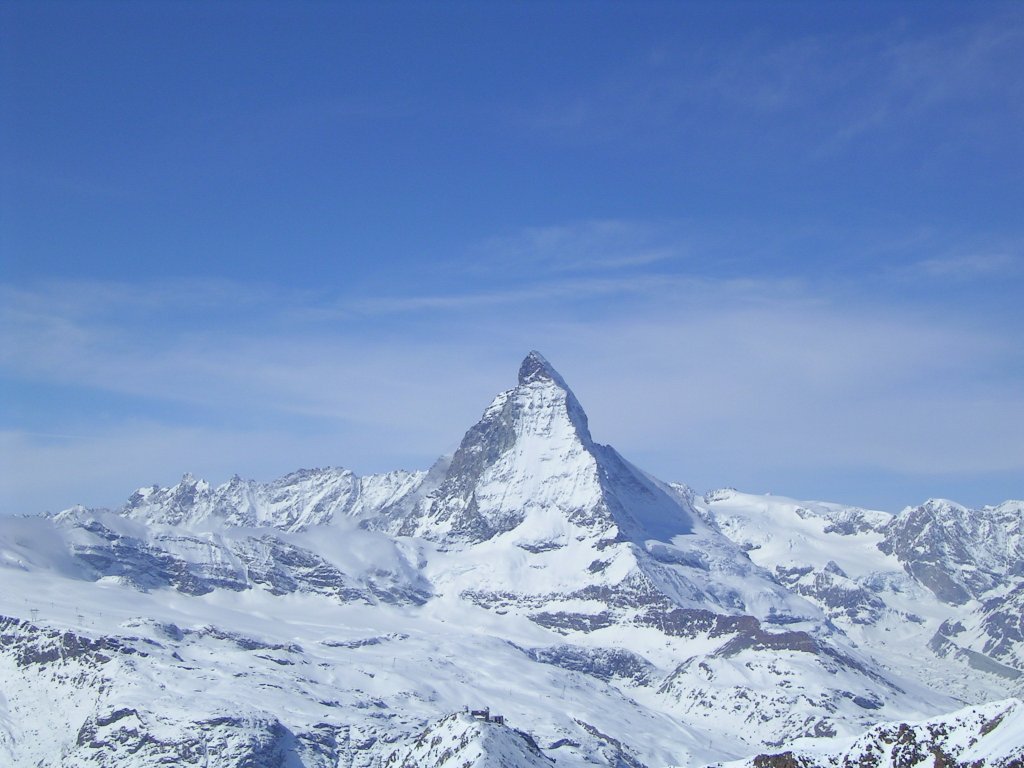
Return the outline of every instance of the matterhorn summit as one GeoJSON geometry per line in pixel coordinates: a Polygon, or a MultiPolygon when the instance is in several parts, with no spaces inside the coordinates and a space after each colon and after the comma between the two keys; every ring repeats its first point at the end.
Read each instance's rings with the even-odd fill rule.
{"type": "Polygon", "coordinates": [[[609,448],[593,442],[583,408],[561,376],[539,352],[533,351],[521,363],[517,386],[496,396],[478,423],[467,431],[438,488],[402,519],[396,532],[454,543],[483,541],[513,531],[551,543],[580,535],[610,539],[667,540],[692,528],[692,516],[672,491],[647,477],[609,448]]]}

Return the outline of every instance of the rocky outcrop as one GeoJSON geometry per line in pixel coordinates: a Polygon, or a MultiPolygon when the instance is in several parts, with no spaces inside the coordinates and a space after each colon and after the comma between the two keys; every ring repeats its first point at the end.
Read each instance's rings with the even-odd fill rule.
{"type": "Polygon", "coordinates": [[[882,551],[896,556],[911,575],[931,590],[941,600],[956,606],[973,599],[982,599],[1004,584],[1006,578],[1024,579],[1024,502],[1007,502],[995,507],[972,509],[947,501],[933,499],[915,508],[908,508],[894,518],[884,529],[884,538],[878,545],[882,551]]]}
{"type": "Polygon", "coordinates": [[[939,768],[1022,768],[1024,760],[1024,706],[1019,700],[1010,700],[982,706],[967,708],[946,716],[915,724],[902,722],[875,726],[855,740],[848,748],[838,751],[804,749],[760,754],[743,764],[752,768],[904,768],[927,765],[939,768]]]}

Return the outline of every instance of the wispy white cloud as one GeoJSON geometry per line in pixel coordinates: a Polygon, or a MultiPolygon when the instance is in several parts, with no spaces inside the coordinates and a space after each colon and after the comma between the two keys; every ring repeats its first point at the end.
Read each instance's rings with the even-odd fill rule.
{"type": "MultiPolygon", "coordinates": [[[[12,468],[0,509],[59,506],[53,468],[68,467],[68,488],[81,480],[79,501],[108,500],[99,478],[124,490],[191,469],[223,481],[231,472],[260,476],[307,464],[343,464],[364,472],[428,461],[452,447],[494,394],[513,383],[517,360],[532,347],[543,350],[574,386],[590,415],[594,434],[660,475],[701,485],[726,474],[735,485],[767,473],[871,466],[900,473],[1024,471],[1024,397],[1019,388],[1022,352],[1013,329],[960,323],[955,315],[844,300],[800,283],[635,275],[633,280],[600,280],[600,291],[634,292],[637,302],[593,302],[595,287],[582,291],[574,279],[542,285],[533,292],[454,297],[452,303],[409,300],[429,316],[427,323],[403,323],[400,334],[381,342],[378,313],[352,313],[348,322],[303,316],[293,296],[254,304],[237,323],[150,327],[133,311],[121,318],[101,301],[122,290],[96,284],[80,286],[74,307],[52,303],[54,291],[21,292],[16,313],[5,313],[5,355],[2,369],[8,380],[50,383],[175,404],[175,412],[160,419],[96,421],[83,411],[57,426],[6,428],[4,465],[12,468]],[[57,438],[29,433],[52,432],[79,437],[57,438]]],[[[189,312],[208,300],[199,292],[189,312]]],[[[175,299],[188,304],[187,289],[175,299]]]]}
{"type": "Polygon", "coordinates": [[[640,275],[613,277],[564,278],[558,277],[535,281],[521,288],[496,289],[473,292],[442,294],[376,296],[340,303],[338,311],[348,313],[354,311],[370,314],[404,313],[424,311],[454,312],[564,301],[575,302],[611,297],[643,296],[653,293],[662,294],[669,289],[686,290],[702,283],[702,279],[685,276],[659,275],[640,275]]]}
{"type": "Polygon", "coordinates": [[[569,224],[529,227],[510,235],[490,238],[472,248],[470,252],[488,268],[514,264],[517,269],[529,268],[569,272],[610,271],[640,267],[684,257],[689,249],[682,235],[669,226],[637,221],[605,219],[581,221],[569,224]]]}
{"type": "Polygon", "coordinates": [[[1021,258],[1010,253],[1002,252],[998,253],[975,253],[924,259],[911,265],[908,271],[913,275],[941,279],[964,280],[976,278],[1009,277],[1019,275],[1021,271],[1021,258]]]}
{"type": "Polygon", "coordinates": [[[1024,15],[1010,13],[998,19],[969,24],[937,34],[908,37],[903,29],[867,42],[866,54],[874,61],[874,67],[864,69],[866,89],[852,91],[851,108],[825,148],[834,148],[867,134],[911,120],[924,119],[935,110],[944,107],[957,107],[958,113],[943,112],[945,124],[971,125],[969,133],[973,136],[980,127],[976,118],[987,110],[981,106],[986,98],[1002,112],[1024,116],[1024,89],[1017,78],[1007,76],[1021,64],[1021,45],[1024,41],[1024,15]]]}
{"type": "Polygon", "coordinates": [[[764,141],[774,134],[800,143],[809,159],[825,157],[844,150],[851,142],[928,119],[940,109],[947,142],[957,143],[957,135],[972,141],[987,134],[988,124],[1005,125],[1007,115],[1019,121],[1024,115],[1024,84],[1013,74],[1022,66],[1024,15],[1013,7],[993,16],[939,31],[908,27],[904,21],[858,34],[820,32],[803,35],[753,34],[683,50],[660,47],[655,55],[624,62],[617,73],[561,96],[510,111],[526,129],[557,139],[580,141],[630,140],[675,142],[691,134],[707,142],[709,130],[735,139],[738,126],[754,120],[764,141]],[[1001,114],[1000,120],[987,119],[994,110],[1001,114]]]}

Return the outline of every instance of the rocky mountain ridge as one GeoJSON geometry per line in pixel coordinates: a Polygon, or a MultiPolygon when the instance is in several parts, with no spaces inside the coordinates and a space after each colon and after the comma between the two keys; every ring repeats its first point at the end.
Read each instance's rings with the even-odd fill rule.
{"type": "Polygon", "coordinates": [[[994,768],[1018,768],[1024,764],[1024,746],[1019,735],[1024,731],[1024,704],[1019,700],[1013,699],[963,709],[949,715],[918,723],[889,723],[875,726],[859,737],[837,747],[808,746],[777,754],[761,754],[748,761],[731,764],[731,768],[880,768],[886,766],[931,765],[955,768],[971,768],[982,765],[994,768]]]}
{"type": "Polygon", "coordinates": [[[117,511],[76,508],[53,516],[0,521],[0,562],[9,588],[0,603],[6,621],[0,653],[0,753],[12,765],[148,765],[171,759],[183,765],[435,765],[441,759],[481,765],[688,765],[738,758],[805,738],[853,737],[881,721],[916,720],[1021,691],[1021,502],[975,511],[938,501],[893,514],[720,490],[700,498],[685,486],[662,484],[592,438],[584,410],[562,378],[538,352],[523,360],[516,386],[498,395],[455,452],[426,472],[357,477],[344,469],[301,470],[268,484],[234,479],[217,488],[187,475],[175,487],[140,489],[117,511]],[[498,704],[538,749],[496,727],[451,715],[469,704],[498,704]],[[41,740],[43,716],[78,736],[56,743],[41,740]]]}

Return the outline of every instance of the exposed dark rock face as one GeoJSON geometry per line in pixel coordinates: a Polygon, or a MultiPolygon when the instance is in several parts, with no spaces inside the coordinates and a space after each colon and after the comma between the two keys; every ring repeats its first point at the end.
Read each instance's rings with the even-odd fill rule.
{"type": "Polygon", "coordinates": [[[776,578],[783,584],[799,594],[811,599],[823,607],[832,619],[842,617],[854,624],[872,624],[878,621],[885,609],[885,604],[878,596],[848,577],[836,563],[831,561],[822,569],[816,571],[812,566],[794,567],[777,566],[775,570],[776,578]]]}
{"type": "Polygon", "coordinates": [[[940,657],[947,657],[951,656],[963,660],[970,668],[1011,681],[1016,681],[1024,678],[1024,672],[1011,666],[1002,663],[990,656],[959,645],[955,639],[957,635],[963,632],[963,624],[944,622],[938,629],[931,639],[928,644],[929,649],[940,657]]]}
{"type": "Polygon", "coordinates": [[[129,765],[137,767],[167,765],[204,767],[215,765],[227,768],[325,768],[337,766],[340,750],[339,727],[321,724],[307,732],[296,734],[273,717],[245,718],[225,716],[177,724],[169,736],[166,722],[156,730],[152,718],[133,709],[122,709],[87,719],[78,732],[76,747],[62,762],[67,766],[92,766],[129,765]]]}
{"type": "Polygon", "coordinates": [[[838,752],[807,752],[796,749],[784,752],[759,754],[748,761],[749,768],[914,768],[918,766],[933,766],[937,768],[1021,768],[1024,764],[1024,743],[1007,729],[1020,727],[1020,702],[1005,702],[965,710],[920,724],[892,723],[875,726],[854,741],[850,747],[838,752]],[[992,745],[982,749],[980,760],[976,748],[985,743],[992,745]]]}
{"type": "Polygon", "coordinates": [[[154,534],[148,541],[116,532],[93,517],[87,517],[80,523],[69,520],[64,523],[92,534],[91,541],[73,545],[73,555],[93,578],[116,577],[142,591],[169,588],[188,595],[204,595],[219,589],[238,591],[260,588],[277,595],[301,592],[323,595],[342,603],[352,602],[402,604],[422,604],[429,596],[429,587],[423,579],[411,584],[399,575],[378,571],[361,580],[355,579],[310,550],[288,542],[275,533],[231,539],[211,534],[193,535],[163,531],[154,534]]]}
{"type": "Polygon", "coordinates": [[[791,752],[785,752],[776,754],[761,754],[754,757],[752,761],[753,768],[813,768],[813,763],[806,758],[800,757],[791,752]]]}
{"type": "Polygon", "coordinates": [[[526,653],[535,660],[592,676],[606,681],[617,680],[627,681],[640,685],[649,685],[655,676],[655,668],[639,655],[623,649],[595,648],[586,648],[569,645],[560,645],[546,648],[527,649],[526,653]]]}
{"type": "Polygon", "coordinates": [[[982,625],[987,639],[982,649],[985,654],[1024,671],[1024,578],[1018,584],[1004,596],[993,597],[984,601],[982,625]]]}
{"type": "Polygon", "coordinates": [[[609,765],[616,766],[616,768],[647,768],[628,747],[618,739],[604,733],[594,726],[581,720],[577,720],[578,724],[587,732],[598,739],[602,744],[602,751],[609,765]]]}
{"type": "MultiPolygon", "coordinates": [[[[480,516],[474,492],[484,470],[495,462],[514,444],[516,439],[515,422],[517,415],[514,401],[508,397],[499,409],[493,409],[466,433],[448,468],[445,477],[425,514],[438,522],[449,522],[459,538],[472,542],[484,541],[502,532],[513,529],[522,522],[522,516],[514,513],[497,518],[480,516]]],[[[398,529],[399,535],[413,535],[416,531],[416,519],[408,519],[398,529]]]]}
{"type": "Polygon", "coordinates": [[[1017,680],[1024,671],[1024,503],[1012,502],[976,510],[941,500],[932,500],[916,508],[910,508],[894,518],[884,530],[885,536],[878,548],[896,556],[910,575],[934,593],[937,598],[953,606],[961,606],[977,600],[982,604],[971,618],[972,630],[981,637],[966,647],[952,640],[952,635],[941,628],[931,641],[930,648],[941,656],[954,656],[965,660],[973,669],[1017,680]]]}
{"type": "Polygon", "coordinates": [[[591,632],[612,626],[615,622],[615,616],[609,612],[603,611],[593,614],[566,612],[549,612],[543,611],[529,615],[530,619],[541,626],[565,633],[572,631],[591,632]]]}
{"type": "Polygon", "coordinates": [[[759,626],[748,631],[735,636],[716,651],[715,655],[725,658],[735,656],[744,650],[773,651],[787,650],[813,654],[818,654],[822,652],[820,644],[806,632],[788,632],[770,633],[763,631],[759,626]]]}
{"type": "Polygon", "coordinates": [[[248,586],[242,573],[233,564],[231,558],[222,545],[212,539],[186,535],[162,534],[155,537],[152,545],[136,538],[119,534],[94,519],[85,521],[80,527],[96,536],[96,543],[76,545],[74,555],[92,570],[96,578],[116,576],[143,591],[170,586],[184,594],[201,595],[217,589],[243,590],[248,586]],[[170,552],[168,548],[202,553],[210,556],[191,561],[170,552]]]}
{"type": "Polygon", "coordinates": [[[877,519],[861,509],[852,508],[839,511],[832,515],[830,520],[824,529],[824,533],[835,533],[848,536],[878,530],[879,526],[877,519]]]}
{"type": "Polygon", "coordinates": [[[971,599],[980,599],[1003,582],[1006,576],[1017,578],[1024,576],[1024,515],[1020,506],[1013,503],[973,510],[948,502],[933,500],[916,508],[910,508],[894,518],[884,529],[885,537],[878,547],[884,552],[895,555],[914,578],[933,591],[938,598],[953,605],[959,605],[971,599]]]}
{"type": "Polygon", "coordinates": [[[105,664],[118,655],[133,655],[146,656],[147,652],[136,647],[119,638],[102,637],[95,639],[82,636],[72,632],[38,627],[27,621],[0,616],[0,648],[12,655],[17,666],[44,665],[82,659],[94,666],[105,664]]]}

